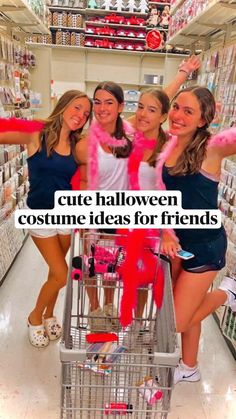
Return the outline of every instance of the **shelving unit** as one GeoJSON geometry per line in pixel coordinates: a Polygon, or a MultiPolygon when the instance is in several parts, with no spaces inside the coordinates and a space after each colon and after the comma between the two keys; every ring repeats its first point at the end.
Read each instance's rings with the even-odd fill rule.
{"type": "Polygon", "coordinates": [[[50,34],[49,30],[46,26],[43,16],[37,16],[35,12],[31,9],[27,1],[28,0],[8,0],[7,2],[4,0],[0,0],[0,11],[6,19],[4,21],[3,17],[0,21],[0,26],[7,26],[13,28],[20,28],[23,32],[27,33],[50,34]]]}
{"type": "MultiPolygon", "coordinates": [[[[236,20],[236,13],[235,15],[236,6],[233,0],[211,0],[202,12],[195,16],[184,26],[176,33],[174,35],[170,35],[168,39],[168,44],[178,45],[182,47],[189,47],[197,42],[204,43],[208,41],[210,36],[213,36],[217,31],[217,37],[220,30],[226,32],[230,29],[236,33],[236,28],[230,28],[230,23],[236,20]]],[[[176,7],[179,5],[182,5],[183,2],[181,1],[176,7]]],[[[176,9],[172,10],[172,16],[173,14],[176,9]]]]}
{"type": "MultiPolygon", "coordinates": [[[[155,50],[157,52],[165,52],[166,36],[168,31],[167,26],[149,26],[146,22],[147,17],[149,17],[149,12],[142,13],[138,8],[133,11],[121,10],[116,10],[114,6],[107,10],[101,6],[95,9],[86,7],[86,2],[84,8],[56,5],[49,5],[49,16],[48,18],[51,31],[51,39],[31,39],[32,42],[78,46],[112,49],[126,49],[132,51],[154,51],[154,46],[147,46],[146,41],[146,35],[142,36],[138,36],[138,31],[142,31],[146,33],[154,29],[160,32],[157,36],[153,35],[153,39],[157,42],[158,36],[160,44],[159,48],[155,50]],[[81,16],[82,22],[76,28],[76,25],[66,25],[65,21],[68,15],[81,16]],[[118,31],[125,30],[128,32],[137,32],[137,36],[121,35],[114,34],[109,34],[109,28],[118,31]],[[105,27],[108,29],[107,33],[101,34],[86,30],[88,26],[96,28],[105,27]],[[127,19],[132,18],[142,19],[145,21],[141,24],[123,22],[122,18],[127,19]],[[108,16],[120,17],[122,21],[112,22],[108,21],[108,16]],[[57,13],[60,19],[65,19],[62,25],[57,22],[57,13]],[[104,38],[99,38],[100,34],[104,38]],[[112,40],[108,36],[113,36],[112,40]]],[[[153,5],[162,11],[166,6],[170,6],[169,2],[154,2],[148,2],[149,7],[153,5]]],[[[178,53],[174,49],[173,53],[178,53]]]]}
{"type": "MultiPolygon", "coordinates": [[[[28,188],[27,154],[23,146],[9,145],[0,145],[0,240],[1,244],[0,249],[0,285],[23,244],[26,236],[24,230],[16,230],[14,226],[14,211],[17,206],[22,206],[28,188]]],[[[9,33],[1,31],[0,36],[0,42],[1,46],[0,53],[1,78],[0,83],[0,116],[4,118],[12,117],[19,118],[32,119],[36,109],[31,107],[32,100],[36,98],[36,94],[30,89],[30,74],[29,70],[36,64],[35,57],[24,44],[12,37],[9,33]]]]}
{"type": "Polygon", "coordinates": [[[183,4],[185,0],[174,0],[176,1],[171,1],[170,6],[170,15],[176,14],[175,13],[179,7],[183,4]]]}
{"type": "MultiPolygon", "coordinates": [[[[236,219],[235,215],[236,203],[235,191],[236,177],[236,163],[232,159],[225,159],[222,166],[221,177],[221,181],[219,187],[219,207],[222,212],[223,223],[228,237],[228,244],[226,256],[226,266],[223,271],[220,271],[213,285],[213,289],[217,287],[225,275],[236,279],[236,219]]],[[[221,306],[214,314],[214,317],[235,359],[236,359],[236,314],[228,307],[221,306]]]]}

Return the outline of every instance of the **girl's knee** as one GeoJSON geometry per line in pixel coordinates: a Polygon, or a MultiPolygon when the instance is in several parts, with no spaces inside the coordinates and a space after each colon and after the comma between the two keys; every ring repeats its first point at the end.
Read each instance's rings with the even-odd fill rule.
{"type": "Polygon", "coordinates": [[[53,281],[56,285],[57,289],[59,290],[65,286],[67,282],[67,278],[68,272],[67,270],[63,270],[55,272],[54,272],[50,275],[53,281]]]}
{"type": "Polygon", "coordinates": [[[177,333],[183,333],[187,331],[189,329],[190,323],[187,319],[178,319],[177,315],[176,317],[176,329],[177,333]]]}

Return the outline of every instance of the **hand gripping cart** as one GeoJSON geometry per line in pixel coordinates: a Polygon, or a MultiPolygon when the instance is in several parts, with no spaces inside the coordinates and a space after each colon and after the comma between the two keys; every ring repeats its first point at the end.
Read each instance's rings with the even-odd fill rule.
{"type": "MultiPolygon", "coordinates": [[[[174,370],[179,360],[179,352],[176,333],[170,268],[168,260],[156,256],[156,266],[162,269],[164,274],[164,291],[162,305],[158,310],[153,300],[153,283],[138,288],[137,294],[137,304],[133,314],[133,322],[126,327],[121,327],[118,313],[120,309],[124,291],[124,286],[120,268],[125,259],[125,249],[114,236],[89,232],[80,237],[78,233],[73,234],[68,279],[64,309],[63,334],[60,350],[60,357],[62,365],[61,419],[89,419],[129,417],[133,419],[152,419],[167,418],[170,407],[174,370]],[[92,305],[99,305],[99,309],[95,311],[91,309],[92,305]]],[[[147,249],[154,254],[154,249],[147,249]]]]}

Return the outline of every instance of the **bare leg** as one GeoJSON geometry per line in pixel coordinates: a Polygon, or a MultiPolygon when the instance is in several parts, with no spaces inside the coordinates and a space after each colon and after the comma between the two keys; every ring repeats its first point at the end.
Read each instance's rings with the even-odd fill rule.
{"type": "Polygon", "coordinates": [[[207,293],[202,303],[192,318],[190,325],[194,325],[198,323],[208,316],[208,315],[213,313],[217,308],[224,304],[227,298],[225,291],[218,289],[214,290],[214,291],[207,293]]]}
{"type": "Polygon", "coordinates": [[[64,247],[64,251],[62,248],[61,243],[58,236],[51,237],[47,238],[32,237],[34,242],[45,260],[49,267],[49,275],[47,280],[42,287],[39,294],[35,307],[29,316],[30,323],[33,325],[38,325],[42,323],[42,318],[45,308],[49,306],[48,314],[52,315],[53,310],[59,290],[66,284],[68,268],[65,259],[65,254],[66,242],[69,249],[70,243],[70,235],[68,235],[63,237],[64,247]]]}
{"type": "Polygon", "coordinates": [[[97,280],[93,278],[86,278],[85,281],[85,285],[86,291],[88,295],[90,306],[90,310],[92,311],[96,310],[99,306],[99,301],[97,287],[97,280]]]}
{"type": "Polygon", "coordinates": [[[104,291],[104,305],[112,304],[114,300],[115,287],[116,283],[115,281],[109,280],[105,280],[107,281],[103,281],[104,291]]]}
{"type": "Polygon", "coordinates": [[[201,330],[201,324],[199,323],[190,328],[185,332],[181,334],[182,346],[182,358],[184,363],[190,367],[192,367],[196,366],[197,362],[198,352],[199,342],[201,330]]]}
{"type": "MultiPolygon", "coordinates": [[[[44,316],[45,319],[53,317],[54,308],[56,303],[59,292],[60,291],[56,292],[54,296],[51,300],[47,306],[45,311],[44,316]]],[[[59,241],[61,245],[62,250],[64,255],[65,258],[66,256],[70,246],[70,240],[68,240],[68,236],[60,235],[58,235],[59,241]]],[[[50,280],[50,274],[49,272],[48,280],[50,280]]]]}
{"type": "Polygon", "coordinates": [[[182,269],[182,262],[180,258],[176,257],[172,259],[171,260],[171,269],[172,285],[174,289],[178,276],[179,278],[180,273],[182,269]]]}
{"type": "Polygon", "coordinates": [[[207,292],[215,277],[216,272],[208,272],[200,274],[193,274],[182,270],[176,282],[174,290],[174,295],[176,318],[177,331],[182,332],[182,354],[183,362],[190,367],[195,366],[197,362],[197,358],[200,334],[200,321],[194,326],[190,326],[193,317],[200,308],[206,296],[207,292]]]}
{"type": "Polygon", "coordinates": [[[144,289],[139,289],[138,292],[138,301],[137,305],[136,314],[135,313],[136,318],[142,320],[143,316],[144,309],[147,302],[148,294],[148,290],[144,289]]]}

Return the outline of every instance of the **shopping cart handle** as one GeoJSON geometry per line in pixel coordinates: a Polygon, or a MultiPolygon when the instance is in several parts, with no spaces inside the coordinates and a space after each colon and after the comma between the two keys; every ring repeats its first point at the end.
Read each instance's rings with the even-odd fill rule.
{"type": "Polygon", "coordinates": [[[114,333],[91,333],[86,335],[86,340],[88,343],[92,343],[109,342],[114,342],[118,341],[118,336],[114,333]]]}

